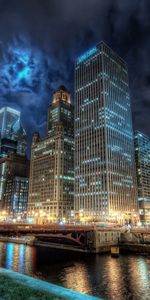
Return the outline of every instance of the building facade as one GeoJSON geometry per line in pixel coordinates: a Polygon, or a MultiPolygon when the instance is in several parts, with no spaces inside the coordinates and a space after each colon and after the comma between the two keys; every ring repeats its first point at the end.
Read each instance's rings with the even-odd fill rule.
{"type": "Polygon", "coordinates": [[[135,167],[134,162],[134,143],[130,102],[127,64],[113,51],[104,43],[102,42],[95,47],[91,49],[78,58],[75,67],[75,203],[74,201],[76,215],[82,219],[86,220],[86,218],[90,219],[115,220],[123,223],[126,219],[129,223],[132,219],[135,223],[138,216],[135,167]]]}
{"type": "Polygon", "coordinates": [[[150,224],[150,138],[144,134],[136,130],[135,135],[135,140],[134,138],[135,144],[135,151],[136,169],[137,179],[138,189],[138,193],[139,211],[141,222],[145,224],[150,224]]]}
{"type": "Polygon", "coordinates": [[[27,142],[26,141],[26,133],[24,129],[21,124],[20,117],[20,112],[16,110],[9,107],[4,107],[0,109],[0,157],[2,157],[6,156],[10,153],[14,152],[19,154],[21,155],[25,155],[26,153],[27,142]]]}
{"type": "Polygon", "coordinates": [[[32,145],[31,159],[30,172],[29,193],[28,210],[30,215],[37,216],[38,222],[57,221],[68,219],[73,208],[74,186],[74,134],[73,107],[70,98],[70,93],[62,86],[53,94],[53,101],[48,110],[48,132],[46,138],[41,140],[37,133],[34,135],[32,145]]]}
{"type": "Polygon", "coordinates": [[[8,216],[15,216],[19,215],[24,214],[27,209],[28,192],[29,170],[29,160],[24,156],[15,153],[11,153],[6,157],[4,157],[0,159],[0,206],[1,212],[4,211],[6,212],[8,216]]]}

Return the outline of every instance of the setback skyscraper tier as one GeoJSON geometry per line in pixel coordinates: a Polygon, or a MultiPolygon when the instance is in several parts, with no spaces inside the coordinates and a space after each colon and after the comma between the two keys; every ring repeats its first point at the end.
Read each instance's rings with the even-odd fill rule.
{"type": "Polygon", "coordinates": [[[53,94],[53,101],[48,110],[48,129],[47,136],[41,140],[38,133],[34,134],[32,145],[29,188],[29,196],[28,209],[31,216],[35,217],[35,222],[61,221],[65,221],[70,218],[73,209],[74,189],[74,136],[73,107],[70,98],[70,94],[64,86],[62,86],[53,94]]]}

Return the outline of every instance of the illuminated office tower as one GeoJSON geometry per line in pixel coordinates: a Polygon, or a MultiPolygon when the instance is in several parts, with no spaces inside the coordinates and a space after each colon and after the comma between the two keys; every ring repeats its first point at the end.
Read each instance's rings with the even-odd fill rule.
{"type": "Polygon", "coordinates": [[[24,156],[15,153],[11,153],[5,157],[0,158],[0,209],[1,211],[5,211],[9,216],[12,215],[19,215],[24,213],[27,209],[28,192],[29,170],[29,160],[24,156]]]}
{"type": "Polygon", "coordinates": [[[48,110],[48,132],[46,137],[41,140],[38,133],[34,134],[32,145],[29,187],[29,196],[28,209],[30,213],[36,216],[40,222],[65,220],[69,218],[73,208],[74,186],[74,130],[73,107],[71,104],[70,94],[63,85],[53,94],[53,101],[48,110]]]}
{"type": "Polygon", "coordinates": [[[75,67],[75,209],[76,215],[82,219],[91,218],[117,220],[122,223],[126,219],[135,221],[138,216],[135,169],[134,160],[134,143],[131,114],[127,64],[113,51],[108,47],[105,43],[101,42],[78,58],[75,67]]]}
{"type": "Polygon", "coordinates": [[[140,218],[142,223],[146,224],[150,224],[150,138],[144,134],[136,130],[135,135],[135,140],[134,138],[135,144],[135,152],[136,170],[137,176],[138,192],[139,212],[140,218]]]}
{"type": "Polygon", "coordinates": [[[0,109],[0,157],[4,157],[13,152],[17,153],[21,155],[25,155],[26,153],[26,148],[27,144],[26,139],[26,133],[24,129],[21,124],[20,117],[20,112],[16,110],[9,107],[4,107],[0,109]]]}

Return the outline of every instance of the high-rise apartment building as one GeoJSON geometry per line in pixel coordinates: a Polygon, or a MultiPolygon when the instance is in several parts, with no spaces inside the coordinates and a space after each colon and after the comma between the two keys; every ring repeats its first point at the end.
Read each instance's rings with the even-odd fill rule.
{"type": "Polygon", "coordinates": [[[123,222],[126,218],[129,222],[130,218],[135,221],[138,216],[135,167],[134,162],[134,143],[130,102],[127,64],[112,50],[105,43],[101,42],[95,47],[89,50],[77,59],[75,67],[75,212],[85,218],[94,218],[116,220],[123,222]]]}
{"type": "Polygon", "coordinates": [[[11,153],[6,157],[4,157],[0,159],[0,207],[1,211],[6,211],[9,216],[11,215],[13,216],[18,215],[24,213],[27,209],[28,192],[29,170],[29,160],[24,156],[15,153],[11,153]]]}
{"type": "Polygon", "coordinates": [[[63,85],[53,94],[53,101],[48,110],[48,132],[46,137],[42,141],[37,133],[34,135],[32,145],[29,188],[29,196],[28,209],[32,215],[35,215],[41,217],[42,221],[52,220],[55,221],[62,220],[70,217],[71,210],[73,209],[74,185],[74,132],[73,109],[70,98],[70,94],[63,85]]]}
{"type": "Polygon", "coordinates": [[[135,151],[136,171],[137,175],[138,193],[139,211],[141,222],[145,224],[150,224],[150,138],[141,132],[137,131],[135,133],[135,140],[134,138],[135,144],[135,151]]]}
{"type": "Polygon", "coordinates": [[[24,129],[21,124],[20,117],[20,112],[16,110],[9,107],[4,107],[0,109],[0,157],[2,157],[6,156],[10,153],[14,152],[19,154],[21,155],[25,155],[26,153],[26,148],[27,144],[26,139],[26,133],[24,129]]]}

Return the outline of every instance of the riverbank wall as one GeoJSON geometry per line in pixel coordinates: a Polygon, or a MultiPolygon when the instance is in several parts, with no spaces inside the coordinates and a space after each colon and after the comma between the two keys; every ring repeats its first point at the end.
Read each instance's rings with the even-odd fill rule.
{"type": "MultiPolygon", "coordinates": [[[[1,236],[0,239],[1,242],[13,243],[39,247],[45,247],[53,249],[56,249],[70,251],[90,254],[96,254],[110,253],[111,251],[111,247],[112,245],[106,244],[101,244],[98,249],[97,247],[97,252],[91,252],[87,250],[73,248],[62,244],[56,244],[45,242],[38,241],[33,238],[34,239],[30,239],[22,238],[1,236]]],[[[120,250],[120,253],[132,252],[142,254],[150,254],[150,244],[144,244],[124,243],[114,243],[113,242],[113,246],[118,246],[120,250]]]]}
{"type": "Polygon", "coordinates": [[[23,244],[33,246],[34,242],[34,238],[32,239],[21,238],[13,237],[1,236],[0,239],[1,242],[10,242],[19,244],[23,244]]]}
{"type": "Polygon", "coordinates": [[[95,297],[87,295],[88,294],[81,294],[78,292],[61,287],[38,279],[32,278],[32,277],[15,272],[1,268],[0,269],[0,299],[7,299],[12,300],[16,299],[23,300],[27,300],[31,298],[33,299],[40,300],[42,299],[47,300],[82,300],[100,300],[100,298],[95,297]]]}
{"type": "Polygon", "coordinates": [[[119,245],[120,251],[120,252],[124,253],[127,252],[132,252],[141,254],[146,255],[146,254],[150,254],[150,244],[133,244],[130,243],[126,244],[121,244],[119,245]]]}

